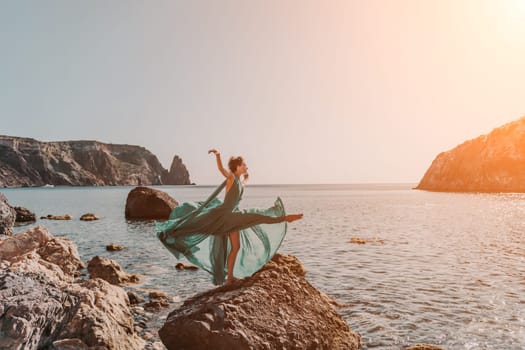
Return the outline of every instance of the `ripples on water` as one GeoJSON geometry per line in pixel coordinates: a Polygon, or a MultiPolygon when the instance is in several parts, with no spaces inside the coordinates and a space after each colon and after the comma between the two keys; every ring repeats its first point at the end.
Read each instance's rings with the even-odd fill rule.
{"type": "MultiPolygon", "coordinates": [[[[281,196],[288,212],[304,212],[305,218],[291,225],[280,252],[296,255],[308,269],[307,279],[316,287],[346,305],[340,312],[353,330],[361,334],[364,349],[398,349],[408,345],[422,342],[438,344],[447,349],[525,349],[525,195],[456,194],[434,193],[410,190],[410,186],[347,185],[305,186],[251,186],[246,189],[242,204],[245,208],[271,206],[276,196],[281,196]],[[359,245],[349,243],[351,237],[383,239],[385,244],[374,243],[359,245]]],[[[131,187],[98,188],[3,189],[12,205],[26,206],[38,215],[70,213],[76,218],[71,221],[54,221],[38,220],[37,224],[46,225],[54,235],[70,237],[77,245],[82,258],[86,261],[96,254],[116,259],[128,272],[146,275],[139,287],[164,290],[183,299],[193,294],[213,287],[208,274],[202,271],[177,271],[174,267],[176,260],[156,241],[153,222],[127,222],[124,217],[125,199],[131,187]],[[98,222],[81,222],[77,218],[88,211],[103,217],[98,222]],[[126,245],[126,250],[119,252],[107,252],[104,247],[111,242],[126,245]]],[[[215,188],[203,186],[160,187],[180,202],[205,199],[215,188]]],[[[28,226],[16,228],[19,233],[28,226]]]]}

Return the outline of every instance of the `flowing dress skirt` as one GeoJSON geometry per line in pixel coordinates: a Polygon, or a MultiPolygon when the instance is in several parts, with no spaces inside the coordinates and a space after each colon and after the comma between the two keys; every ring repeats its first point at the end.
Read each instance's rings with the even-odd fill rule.
{"type": "Polygon", "coordinates": [[[240,211],[237,206],[242,194],[242,188],[236,180],[238,186],[233,186],[226,195],[224,203],[216,197],[225,186],[225,182],[204,202],[188,202],[174,208],[168,221],[156,223],[157,236],[168,250],[179,259],[184,257],[189,261],[212,274],[214,284],[222,284],[227,274],[227,258],[231,248],[229,237],[229,232],[240,231],[240,249],[237,255],[234,267],[234,276],[240,278],[250,276],[258,270],[273,257],[284,239],[287,229],[287,224],[283,219],[285,211],[281,198],[277,198],[273,207],[266,209],[251,209],[240,211]]]}

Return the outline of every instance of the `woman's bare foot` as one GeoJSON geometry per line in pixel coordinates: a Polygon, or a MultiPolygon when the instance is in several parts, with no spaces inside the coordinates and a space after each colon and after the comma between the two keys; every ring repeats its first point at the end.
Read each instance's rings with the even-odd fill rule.
{"type": "Polygon", "coordinates": [[[286,215],[285,217],[285,221],[290,222],[292,222],[301,219],[303,216],[302,212],[301,214],[296,214],[286,215]]]}
{"type": "Polygon", "coordinates": [[[225,283],[225,285],[228,285],[235,282],[239,280],[239,279],[234,277],[232,278],[228,278],[225,283]]]}

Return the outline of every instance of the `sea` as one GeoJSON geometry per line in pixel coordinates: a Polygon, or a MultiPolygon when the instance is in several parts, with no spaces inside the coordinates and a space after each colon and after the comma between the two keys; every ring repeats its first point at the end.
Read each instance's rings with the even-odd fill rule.
{"type": "MultiPolygon", "coordinates": [[[[250,185],[246,187],[240,208],[264,208],[272,206],[275,199],[280,196],[288,213],[304,212],[304,219],[290,224],[279,252],[296,256],[307,269],[306,278],[312,285],[342,304],[339,312],[352,330],[362,335],[362,349],[399,349],[418,343],[431,343],[446,349],[525,349],[525,194],[436,193],[411,189],[415,184],[351,184],[347,185],[250,185]],[[352,238],[364,239],[366,244],[352,243],[352,238]]],[[[17,233],[36,225],[44,225],[56,236],[67,237],[75,242],[82,259],[86,261],[97,255],[113,258],[128,272],[145,275],[137,288],[163,290],[173,296],[176,304],[197,293],[213,288],[209,274],[203,271],[180,271],[175,269],[176,259],[157,241],[153,221],[126,221],[124,214],[126,198],[132,187],[110,187],[5,188],[1,190],[7,197],[11,205],[27,207],[39,217],[49,214],[70,214],[74,218],[69,221],[38,220],[32,225],[15,227],[17,233]],[[96,222],[81,222],[78,217],[89,212],[102,217],[96,222]],[[127,249],[117,252],[107,252],[105,246],[111,243],[123,244],[127,249]]],[[[179,202],[205,200],[215,186],[159,186],[154,188],[165,191],[179,202]]]]}

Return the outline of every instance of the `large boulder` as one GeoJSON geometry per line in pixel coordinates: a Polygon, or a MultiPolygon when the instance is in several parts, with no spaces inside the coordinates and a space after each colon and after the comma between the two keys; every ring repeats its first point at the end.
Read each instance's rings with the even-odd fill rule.
{"type": "Polygon", "coordinates": [[[423,190],[453,192],[525,192],[525,117],[495,129],[487,135],[483,135],[468,141],[446,152],[441,153],[436,157],[416,188],[423,190]]]}
{"type": "Polygon", "coordinates": [[[134,333],[133,320],[127,294],[122,288],[112,285],[101,279],[95,279],[79,283],[74,283],[78,270],[84,266],[73,243],[67,239],[52,236],[44,227],[37,227],[0,241],[0,335],[0,349],[24,349],[30,350],[55,347],[64,349],[75,344],[85,344],[88,348],[98,347],[117,350],[142,349],[145,342],[134,333]]]}
{"type": "Polygon", "coordinates": [[[90,278],[100,278],[114,285],[126,284],[127,283],[135,283],[140,281],[140,276],[135,274],[129,274],[125,272],[119,264],[115,261],[111,259],[98,256],[94,256],[88,263],[88,270],[90,274],[90,278]]]}
{"type": "Polygon", "coordinates": [[[6,197],[0,192],[0,234],[7,235],[13,235],[13,227],[16,220],[16,211],[10,206],[6,197]]]}
{"type": "Polygon", "coordinates": [[[205,349],[315,349],[338,350],[358,349],[360,345],[360,336],[350,330],[346,323],[337,312],[336,302],[315,288],[305,280],[305,269],[295,257],[278,254],[253,276],[195,296],[189,299],[178,309],[170,313],[164,325],[159,332],[162,341],[168,349],[200,350],[205,349]]]}
{"type": "Polygon", "coordinates": [[[171,212],[178,204],[175,200],[166,193],[158,190],[146,187],[137,187],[129,192],[126,202],[125,215],[126,219],[152,219],[167,220],[171,212]]]}

